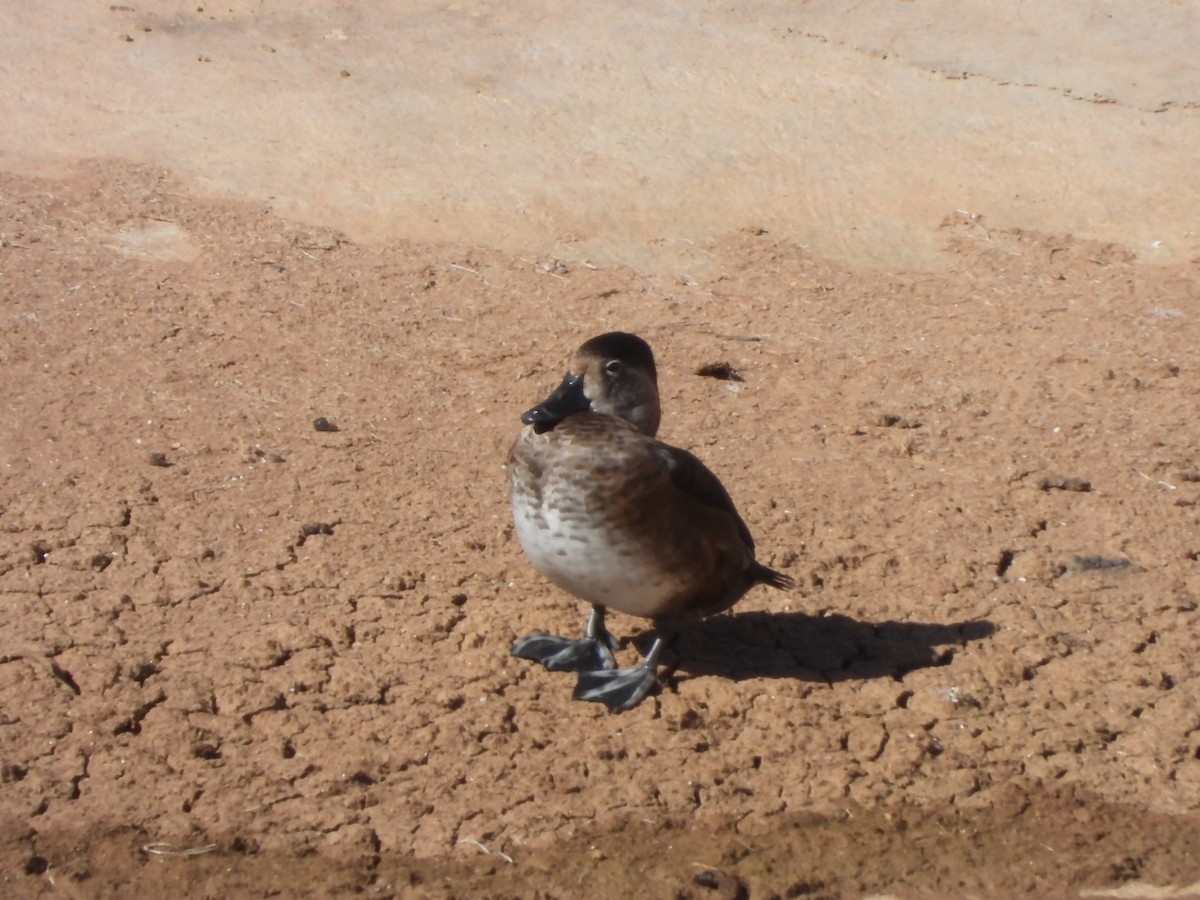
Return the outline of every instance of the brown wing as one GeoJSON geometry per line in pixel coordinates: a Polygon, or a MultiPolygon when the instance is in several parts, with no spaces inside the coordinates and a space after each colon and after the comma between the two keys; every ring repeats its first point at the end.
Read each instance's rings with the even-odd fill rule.
{"type": "MultiPolygon", "coordinates": [[[[754,540],[748,528],[738,513],[728,493],[718,478],[694,455],[684,450],[659,443],[658,451],[675,485],[705,505],[721,510],[731,517],[745,546],[753,558],[754,540]]],[[[763,583],[782,590],[791,590],[794,586],[793,578],[752,560],[747,571],[748,578],[747,587],[756,583],[763,583]]]]}
{"type": "Polygon", "coordinates": [[[753,554],[754,544],[752,535],[738,513],[732,500],[717,476],[713,473],[695,456],[687,451],[659,442],[657,449],[675,485],[705,505],[721,510],[732,518],[747,549],[753,554]]]}

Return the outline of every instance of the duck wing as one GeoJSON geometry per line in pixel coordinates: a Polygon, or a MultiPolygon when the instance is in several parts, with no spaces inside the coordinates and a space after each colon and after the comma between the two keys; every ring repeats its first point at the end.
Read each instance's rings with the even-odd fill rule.
{"type": "Polygon", "coordinates": [[[748,528],[740,516],[731,498],[718,477],[695,456],[688,451],[658,442],[658,452],[675,486],[703,504],[721,510],[732,518],[747,549],[753,554],[754,540],[748,528]]]}
{"type": "Polygon", "coordinates": [[[795,584],[791,577],[761,564],[753,559],[755,545],[751,533],[737,511],[731,498],[718,477],[690,452],[657,442],[660,456],[675,486],[706,506],[720,510],[732,518],[740,536],[751,557],[751,561],[747,572],[749,584],[763,583],[781,590],[792,590],[795,584]]]}

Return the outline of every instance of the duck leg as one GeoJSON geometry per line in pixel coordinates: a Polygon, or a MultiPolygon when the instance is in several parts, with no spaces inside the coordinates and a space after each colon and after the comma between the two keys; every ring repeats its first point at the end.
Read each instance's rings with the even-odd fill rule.
{"type": "Polygon", "coordinates": [[[615,669],[615,660],[612,652],[619,645],[605,627],[605,607],[594,605],[582,639],[570,639],[543,633],[531,634],[516,641],[511,648],[511,655],[541,663],[549,670],[582,672],[615,669]]]}
{"type": "Polygon", "coordinates": [[[611,712],[621,712],[633,708],[646,696],[657,683],[657,666],[661,653],[670,638],[660,628],[651,647],[640,665],[627,669],[606,669],[581,671],[573,695],[574,699],[602,702],[611,712]]]}

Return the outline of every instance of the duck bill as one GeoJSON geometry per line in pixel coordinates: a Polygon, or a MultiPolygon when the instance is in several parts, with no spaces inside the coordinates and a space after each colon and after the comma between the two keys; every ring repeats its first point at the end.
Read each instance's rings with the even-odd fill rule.
{"type": "Polygon", "coordinates": [[[539,433],[551,429],[571,414],[588,410],[591,404],[583,389],[583,374],[568,374],[556,390],[544,401],[522,414],[521,421],[527,425],[533,425],[539,433]]]}

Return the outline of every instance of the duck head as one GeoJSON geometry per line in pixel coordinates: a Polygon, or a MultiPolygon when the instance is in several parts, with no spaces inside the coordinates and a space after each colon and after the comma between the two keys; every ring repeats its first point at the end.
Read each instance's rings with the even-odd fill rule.
{"type": "Polygon", "coordinates": [[[652,438],[659,427],[661,413],[653,354],[648,344],[636,335],[620,332],[610,332],[588,340],[574,354],[565,377],[559,386],[546,400],[527,411],[521,417],[524,424],[533,426],[538,433],[552,429],[569,415],[586,412],[622,418],[652,438]]]}

